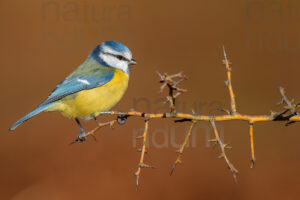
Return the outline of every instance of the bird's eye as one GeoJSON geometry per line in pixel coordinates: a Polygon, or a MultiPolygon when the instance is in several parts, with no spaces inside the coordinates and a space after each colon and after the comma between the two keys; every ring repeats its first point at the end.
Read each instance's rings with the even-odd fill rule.
{"type": "Polygon", "coordinates": [[[117,58],[120,60],[126,60],[126,58],[121,55],[117,55],[117,58]]]}

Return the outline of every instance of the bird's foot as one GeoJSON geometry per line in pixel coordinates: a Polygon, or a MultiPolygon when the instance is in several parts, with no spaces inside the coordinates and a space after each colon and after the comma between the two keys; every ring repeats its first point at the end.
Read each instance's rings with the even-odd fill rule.
{"type": "Polygon", "coordinates": [[[76,139],[69,144],[71,145],[78,142],[83,142],[87,140],[87,137],[85,136],[83,136],[87,133],[84,131],[79,134],[78,135],[76,139]]]}
{"type": "Polygon", "coordinates": [[[83,135],[87,134],[85,133],[87,132],[82,132],[77,136],[77,140],[78,142],[82,142],[86,141],[87,137],[83,135]]]}

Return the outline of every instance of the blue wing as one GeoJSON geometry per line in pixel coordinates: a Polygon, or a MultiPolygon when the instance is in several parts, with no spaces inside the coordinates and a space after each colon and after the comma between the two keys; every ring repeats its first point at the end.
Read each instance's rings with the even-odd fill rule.
{"type": "Polygon", "coordinates": [[[99,63],[89,57],[88,59],[64,80],[56,87],[45,101],[35,109],[17,121],[9,130],[13,130],[27,120],[36,115],[47,109],[55,102],[67,96],[78,92],[84,90],[86,90],[101,86],[109,82],[113,78],[114,74],[114,70],[111,68],[105,66],[99,65],[99,63]]]}
{"type": "Polygon", "coordinates": [[[59,100],[67,96],[78,92],[84,90],[86,90],[101,86],[105,84],[110,81],[113,77],[114,73],[112,72],[104,75],[96,75],[82,76],[70,77],[66,79],[62,82],[55,88],[51,94],[42,104],[43,105],[51,103],[59,100]]]}
{"type": "Polygon", "coordinates": [[[112,79],[114,75],[114,70],[108,67],[102,66],[98,64],[92,63],[92,64],[88,62],[89,63],[85,63],[76,70],[56,87],[50,95],[41,105],[43,105],[51,103],[59,100],[67,96],[78,92],[82,90],[86,90],[101,86],[112,80],[112,79]]]}

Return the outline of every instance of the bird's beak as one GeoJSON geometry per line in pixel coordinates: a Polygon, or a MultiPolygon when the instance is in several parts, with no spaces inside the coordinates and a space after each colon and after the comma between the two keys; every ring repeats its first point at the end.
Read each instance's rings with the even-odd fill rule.
{"type": "Polygon", "coordinates": [[[137,64],[136,60],[132,59],[131,58],[130,65],[134,65],[137,64]]]}

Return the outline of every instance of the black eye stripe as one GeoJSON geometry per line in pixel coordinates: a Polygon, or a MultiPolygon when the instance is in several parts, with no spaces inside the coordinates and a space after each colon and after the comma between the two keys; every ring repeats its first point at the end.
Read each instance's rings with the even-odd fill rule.
{"type": "Polygon", "coordinates": [[[129,60],[123,56],[121,55],[116,55],[116,56],[119,60],[128,61],[129,63],[129,60]]]}
{"type": "Polygon", "coordinates": [[[121,55],[117,55],[109,53],[104,53],[104,54],[113,56],[119,59],[120,60],[121,60],[129,62],[131,61],[129,60],[123,56],[121,55]]]}

